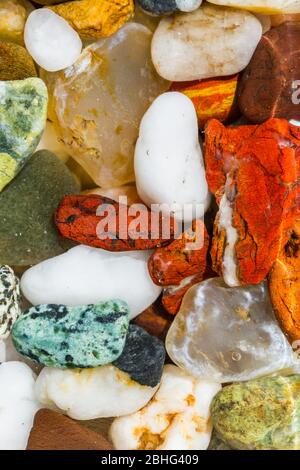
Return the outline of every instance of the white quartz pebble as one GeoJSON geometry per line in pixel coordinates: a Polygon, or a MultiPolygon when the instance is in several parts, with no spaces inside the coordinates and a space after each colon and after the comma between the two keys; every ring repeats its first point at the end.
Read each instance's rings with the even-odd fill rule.
{"type": "Polygon", "coordinates": [[[180,13],[174,16],[163,18],[155,32],[152,41],[152,59],[155,67],[160,76],[171,81],[187,81],[234,74],[240,72],[248,65],[262,35],[262,27],[260,21],[252,14],[246,11],[205,4],[192,13],[180,13]]]}
{"type": "Polygon", "coordinates": [[[25,27],[24,34],[24,39],[26,47],[28,51],[37,64],[47,71],[53,72],[61,70],[74,64],[81,52],[82,46],[81,40],[77,32],[70,26],[66,20],[47,8],[42,8],[33,11],[28,17],[25,27]]]}
{"type": "Polygon", "coordinates": [[[161,95],[156,99],[145,114],[141,122],[139,136],[135,151],[135,174],[138,193],[143,202],[150,207],[154,204],[164,204],[163,213],[174,212],[176,218],[191,221],[195,216],[200,217],[208,207],[209,199],[209,193],[205,175],[203,159],[199,141],[197,119],[195,110],[191,100],[183,94],[176,92],[169,92],[161,95]]]}
{"type": "Polygon", "coordinates": [[[221,383],[227,383],[251,380],[263,376],[288,370],[292,373],[300,373],[300,362],[275,319],[269,296],[267,283],[262,283],[254,286],[232,287],[227,287],[221,278],[214,278],[202,282],[194,286],[186,293],[179,311],[168,332],[166,346],[169,355],[174,362],[188,373],[203,380],[214,380],[221,383]]]}
{"type": "Polygon", "coordinates": [[[94,419],[104,417],[113,417],[126,415],[134,412],[140,409],[147,404],[154,394],[158,387],[143,386],[132,380],[128,375],[112,365],[108,365],[89,369],[68,369],[64,370],[51,368],[44,368],[38,378],[36,384],[36,393],[40,401],[43,405],[53,407],[54,405],[73,419],[84,420],[94,419]]]}
{"type": "Polygon", "coordinates": [[[40,406],[35,397],[34,389],[35,377],[32,371],[27,365],[20,362],[7,362],[0,365],[0,450],[25,450],[35,414],[38,410],[40,406]]]}
{"type": "Polygon", "coordinates": [[[210,441],[212,426],[210,415],[210,405],[214,396],[221,388],[220,384],[212,382],[198,380],[172,365],[165,365],[161,385],[154,397],[146,407],[134,414],[116,419],[111,426],[110,434],[114,447],[118,450],[206,450],[210,441]]]}
{"type": "Polygon", "coordinates": [[[34,305],[47,303],[62,304],[69,306],[83,305],[116,299],[120,299],[127,302],[129,306],[131,318],[133,318],[147,308],[157,299],[162,289],[153,283],[148,272],[147,262],[151,252],[147,251],[136,251],[120,253],[109,252],[101,249],[80,245],[71,249],[66,253],[42,262],[34,266],[25,272],[21,280],[21,289],[26,298],[34,305]]]}

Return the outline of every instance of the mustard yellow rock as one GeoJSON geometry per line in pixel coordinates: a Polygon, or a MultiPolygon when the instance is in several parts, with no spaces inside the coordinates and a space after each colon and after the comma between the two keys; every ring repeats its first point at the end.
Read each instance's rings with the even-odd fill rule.
{"type": "Polygon", "coordinates": [[[96,39],[110,36],[120,29],[133,15],[134,11],[134,4],[133,0],[77,0],[48,7],[68,21],[71,26],[78,32],[83,39],[96,39]]]}

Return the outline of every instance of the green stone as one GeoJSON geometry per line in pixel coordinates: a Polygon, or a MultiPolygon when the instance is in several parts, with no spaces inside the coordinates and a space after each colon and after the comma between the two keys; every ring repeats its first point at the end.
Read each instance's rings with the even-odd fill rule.
{"type": "Polygon", "coordinates": [[[48,96],[47,87],[41,79],[37,78],[29,78],[24,80],[0,81],[0,191],[15,177],[35,150],[38,144],[46,124],[48,96]]]}
{"type": "Polygon", "coordinates": [[[214,398],[211,409],[214,426],[220,438],[233,448],[241,450],[300,450],[300,374],[291,376],[266,377],[244,383],[233,384],[222,389],[214,398]]]}
{"type": "Polygon", "coordinates": [[[213,432],[210,443],[208,449],[209,450],[216,450],[220,451],[229,450],[233,450],[230,446],[221,440],[215,431],[213,431],[213,432]]]}
{"type": "Polygon", "coordinates": [[[73,245],[59,237],[53,220],[53,216],[60,201],[65,195],[80,192],[79,186],[66,166],[54,155],[47,151],[39,151],[34,154],[24,168],[10,184],[0,194],[0,264],[5,264],[13,266],[28,266],[60,254],[73,245]]]}
{"type": "Polygon", "coordinates": [[[91,305],[71,307],[50,304],[33,307],[27,310],[15,323],[12,330],[13,343],[18,351],[23,355],[39,363],[49,367],[64,368],[82,368],[95,367],[110,363],[120,356],[124,347],[129,324],[129,310],[125,301],[113,300],[96,305],[91,305]]]}

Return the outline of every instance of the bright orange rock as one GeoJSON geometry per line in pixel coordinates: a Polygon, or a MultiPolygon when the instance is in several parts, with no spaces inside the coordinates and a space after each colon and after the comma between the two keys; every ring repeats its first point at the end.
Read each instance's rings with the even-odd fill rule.
{"type": "Polygon", "coordinates": [[[150,258],[148,264],[149,272],[154,283],[160,286],[177,286],[186,278],[197,274],[202,276],[206,269],[207,259],[207,254],[209,243],[209,237],[204,224],[201,220],[195,220],[190,229],[183,233],[181,237],[165,247],[157,248],[150,258]]]}
{"type": "MultiPolygon", "coordinates": [[[[206,175],[210,189],[216,196],[219,203],[225,199],[228,208],[227,223],[230,229],[236,230],[236,239],[232,246],[231,261],[235,266],[237,285],[257,284],[266,278],[279,254],[286,239],[285,233],[294,225],[296,212],[299,205],[300,132],[300,128],[292,125],[284,119],[271,119],[261,125],[255,125],[226,128],[218,121],[212,119],[206,129],[206,175]]],[[[211,253],[214,268],[218,273],[226,278],[226,265],[224,261],[228,244],[226,228],[221,224],[221,209],[215,221],[215,229],[211,253]]]]}
{"type": "Polygon", "coordinates": [[[220,120],[222,122],[226,122],[234,119],[238,114],[238,110],[236,102],[236,95],[238,80],[238,75],[222,78],[216,78],[204,80],[199,80],[191,82],[174,82],[171,87],[171,91],[178,91],[183,93],[192,100],[196,111],[200,128],[204,128],[207,121],[213,118],[220,120]]]}

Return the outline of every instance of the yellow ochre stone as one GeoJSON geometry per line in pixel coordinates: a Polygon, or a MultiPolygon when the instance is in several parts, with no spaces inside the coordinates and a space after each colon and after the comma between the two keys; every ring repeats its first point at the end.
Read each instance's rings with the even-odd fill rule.
{"type": "Polygon", "coordinates": [[[134,10],[134,4],[133,0],[77,0],[48,7],[69,22],[69,23],[80,35],[83,39],[108,37],[117,31],[133,16],[134,10]]]}

